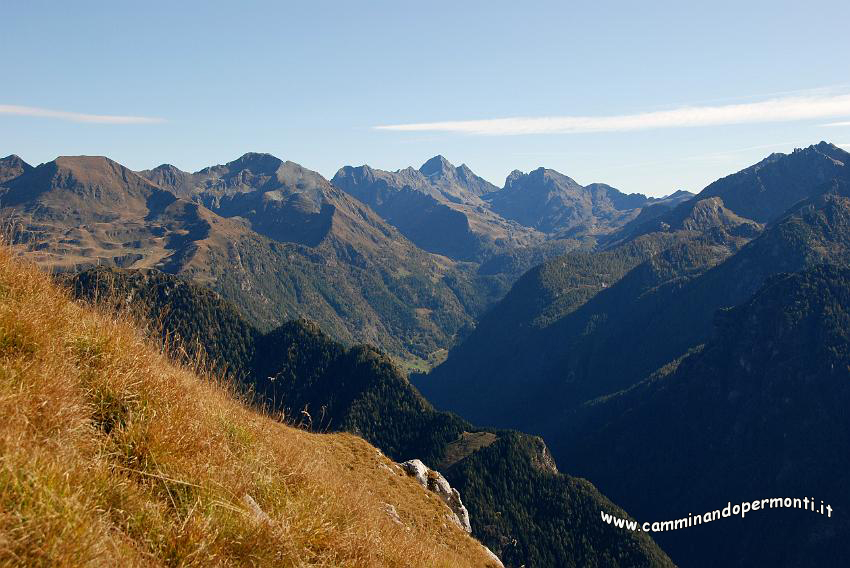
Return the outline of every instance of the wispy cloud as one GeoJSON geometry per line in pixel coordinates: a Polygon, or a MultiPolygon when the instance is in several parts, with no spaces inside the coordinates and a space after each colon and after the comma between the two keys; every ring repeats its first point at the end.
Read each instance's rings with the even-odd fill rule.
{"type": "Polygon", "coordinates": [[[757,102],[737,104],[705,106],[685,106],[673,109],[611,116],[577,116],[523,117],[385,125],[375,126],[377,130],[410,132],[435,131],[485,135],[562,134],[601,132],[615,132],[670,128],[777,122],[850,116],[850,94],[832,95],[813,94],[806,96],[794,96],[774,98],[757,102]]]}
{"type": "Polygon", "coordinates": [[[0,105],[0,114],[51,118],[81,123],[112,124],[142,124],[161,123],[166,121],[162,118],[150,117],[93,114],[89,114],[33,107],[13,105],[0,105]]]}
{"type": "Polygon", "coordinates": [[[850,126],[850,121],[840,121],[842,122],[837,122],[829,123],[821,125],[821,126],[830,127],[845,127],[850,126]]]}

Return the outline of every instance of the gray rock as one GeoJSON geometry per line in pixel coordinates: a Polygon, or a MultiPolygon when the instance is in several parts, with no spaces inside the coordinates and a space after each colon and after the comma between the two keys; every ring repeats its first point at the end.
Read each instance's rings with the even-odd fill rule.
{"type": "Polygon", "coordinates": [[[413,477],[424,487],[428,487],[428,472],[429,470],[421,460],[417,459],[412,459],[400,464],[401,466],[407,474],[413,477]]]}
{"type": "Polygon", "coordinates": [[[392,521],[399,525],[404,526],[402,522],[394,505],[390,504],[385,504],[384,509],[385,513],[389,516],[392,521]]]}
{"type": "Polygon", "coordinates": [[[448,506],[452,513],[449,518],[466,532],[471,534],[471,527],[469,514],[461,499],[459,492],[450,486],[449,482],[438,472],[430,469],[420,460],[414,459],[400,464],[403,470],[409,475],[415,478],[421,485],[434,493],[448,506]]]}
{"type": "Polygon", "coordinates": [[[271,523],[271,518],[263,511],[259,505],[248,493],[243,496],[243,501],[250,511],[256,522],[260,524],[271,523]]]}

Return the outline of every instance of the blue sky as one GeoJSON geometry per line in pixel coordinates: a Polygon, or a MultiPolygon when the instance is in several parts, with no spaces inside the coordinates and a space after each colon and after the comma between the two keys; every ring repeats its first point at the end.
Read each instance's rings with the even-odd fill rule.
{"type": "Polygon", "coordinates": [[[555,168],[582,183],[606,182],[625,191],[661,195],[681,188],[697,191],[715,179],[753,163],[770,153],[827,140],[850,148],[849,2],[828,0],[809,6],[802,2],[603,2],[323,2],[28,2],[4,3],[0,51],[5,55],[0,93],[0,155],[15,153],[35,164],[68,154],[105,154],[136,170],[168,162],[188,171],[233,159],[248,151],[269,152],[331,176],[346,163],[392,169],[418,165],[439,152],[456,164],[464,163],[499,186],[512,169],[555,168]]]}

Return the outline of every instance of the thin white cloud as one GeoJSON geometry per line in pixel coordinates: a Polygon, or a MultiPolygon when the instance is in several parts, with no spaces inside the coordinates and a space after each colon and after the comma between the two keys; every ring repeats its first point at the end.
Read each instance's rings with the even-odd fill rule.
{"type": "Polygon", "coordinates": [[[850,121],[840,121],[842,122],[837,122],[829,123],[821,125],[821,126],[830,127],[845,127],[850,126],[850,121]]]}
{"type": "Polygon", "coordinates": [[[633,131],[653,129],[796,121],[800,120],[850,116],[850,94],[779,97],[758,102],[713,106],[686,106],[673,109],[622,115],[594,116],[517,117],[511,118],[384,125],[373,127],[378,130],[410,132],[435,131],[485,135],[560,134],[633,131]]]}
{"type": "Polygon", "coordinates": [[[0,105],[0,114],[20,116],[27,116],[57,119],[81,123],[112,124],[148,124],[165,122],[163,118],[131,116],[88,114],[33,107],[13,105],[0,105]]]}

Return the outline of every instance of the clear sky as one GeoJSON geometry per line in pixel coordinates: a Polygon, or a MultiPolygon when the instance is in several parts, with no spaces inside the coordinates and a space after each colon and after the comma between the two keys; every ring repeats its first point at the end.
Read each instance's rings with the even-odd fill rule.
{"type": "Polygon", "coordinates": [[[388,170],[417,165],[439,152],[456,164],[464,163],[500,187],[510,170],[551,167],[583,183],[606,182],[625,191],[661,195],[681,188],[697,191],[715,179],[760,160],[764,155],[826,140],[850,147],[850,4],[847,0],[799,1],[625,2],[408,1],[207,2],[50,2],[0,2],[2,69],[0,83],[0,155],[15,153],[34,164],[71,154],[107,155],[132,168],[143,169],[167,162],[189,171],[231,160],[248,151],[269,152],[331,176],[343,165],[367,164],[388,170]]]}

